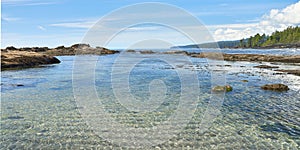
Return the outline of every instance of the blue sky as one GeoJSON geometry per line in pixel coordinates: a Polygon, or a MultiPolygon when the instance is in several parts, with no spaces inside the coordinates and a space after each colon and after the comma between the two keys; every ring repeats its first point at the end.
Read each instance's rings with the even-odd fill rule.
{"type": "MultiPolygon", "coordinates": [[[[1,21],[1,48],[12,45],[17,47],[34,46],[42,46],[55,47],[61,45],[69,46],[75,43],[80,43],[88,30],[95,23],[103,16],[108,14],[118,8],[137,3],[143,2],[135,0],[82,0],[2,0],[1,21]]],[[[198,18],[208,29],[215,40],[234,40],[249,36],[257,33],[265,33],[269,34],[276,30],[281,30],[290,25],[294,26],[300,24],[300,2],[297,0],[253,0],[249,1],[233,0],[218,0],[210,1],[198,0],[178,1],[165,0],[161,1],[151,1],[154,2],[160,2],[170,4],[182,8],[198,18]]],[[[160,34],[167,39],[174,38],[175,35],[171,34],[165,30],[161,30],[160,34]]],[[[117,42],[109,47],[111,48],[121,48],[129,44],[120,39],[123,43],[122,45],[117,42]]],[[[174,44],[189,44],[187,41],[178,39],[174,44]]],[[[135,40],[128,38],[131,36],[127,36],[126,40],[129,41],[135,40]]],[[[165,12],[155,12],[162,15],[165,12]]],[[[118,24],[118,19],[113,22],[118,24]]],[[[148,26],[145,29],[152,28],[148,26]]],[[[144,2],[152,2],[148,0],[144,2]]]]}

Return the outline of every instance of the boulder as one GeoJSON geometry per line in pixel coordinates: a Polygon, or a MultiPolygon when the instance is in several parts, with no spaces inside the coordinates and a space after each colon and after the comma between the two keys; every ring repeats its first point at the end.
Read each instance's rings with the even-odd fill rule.
{"type": "Polygon", "coordinates": [[[226,86],[216,86],[211,90],[214,92],[229,92],[233,90],[232,86],[228,85],[224,85],[226,86]]]}
{"type": "Polygon", "coordinates": [[[281,91],[288,91],[289,89],[287,85],[281,84],[267,84],[263,86],[260,88],[264,90],[281,91]]]}

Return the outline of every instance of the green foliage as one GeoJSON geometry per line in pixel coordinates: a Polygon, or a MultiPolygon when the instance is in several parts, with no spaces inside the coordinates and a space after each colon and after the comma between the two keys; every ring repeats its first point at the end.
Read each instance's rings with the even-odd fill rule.
{"type": "Polygon", "coordinates": [[[282,31],[276,31],[269,36],[268,36],[264,34],[260,35],[258,32],[256,35],[250,37],[250,38],[238,40],[236,41],[221,41],[209,43],[197,44],[182,46],[176,46],[171,48],[252,48],[267,47],[271,46],[285,45],[300,44],[300,27],[296,26],[298,27],[289,27],[286,29],[282,31]]]}
{"type": "Polygon", "coordinates": [[[300,27],[296,26],[298,27],[289,27],[283,31],[276,31],[270,36],[266,36],[265,34],[261,35],[257,33],[255,36],[251,36],[247,41],[243,39],[241,40],[239,46],[241,47],[252,48],[259,47],[263,47],[275,45],[286,44],[295,44],[300,43],[300,27]]]}

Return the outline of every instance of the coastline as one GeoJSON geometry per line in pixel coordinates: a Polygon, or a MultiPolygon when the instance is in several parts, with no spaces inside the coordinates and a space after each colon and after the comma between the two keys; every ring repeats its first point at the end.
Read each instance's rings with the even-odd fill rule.
{"type": "Polygon", "coordinates": [[[59,46],[55,48],[41,47],[32,47],[16,48],[12,46],[8,47],[4,49],[1,49],[1,70],[22,69],[27,68],[36,67],[40,65],[51,64],[55,64],[60,63],[60,59],[59,61],[55,56],[77,55],[86,55],[90,54],[97,55],[102,55],[119,53],[119,51],[111,50],[102,47],[98,47],[94,48],[87,44],[74,44],[73,46],[67,47],[63,46],[59,46]]]}
{"type": "MultiPolygon", "coordinates": [[[[41,47],[32,47],[22,48],[8,47],[5,49],[1,49],[1,70],[20,69],[34,67],[41,65],[48,64],[55,64],[61,62],[54,56],[70,56],[79,54],[80,55],[90,55],[88,54],[97,55],[106,55],[118,53],[121,51],[112,50],[102,47],[98,47],[94,48],[87,44],[75,44],[69,47],[61,46],[55,48],[41,47]]],[[[199,53],[183,51],[175,50],[163,52],[157,52],[149,50],[138,51],[132,50],[127,50],[126,53],[130,53],[151,54],[174,54],[185,55],[191,57],[199,58],[218,59],[222,59],[226,61],[236,61],[259,62],[269,62],[292,63],[300,63],[300,55],[284,56],[269,55],[255,54],[231,54],[225,53],[205,52],[199,53]],[[222,56],[218,58],[215,58],[216,55],[222,56]]],[[[300,70],[276,70],[280,72],[285,72],[289,74],[293,74],[299,76],[300,70]]]]}

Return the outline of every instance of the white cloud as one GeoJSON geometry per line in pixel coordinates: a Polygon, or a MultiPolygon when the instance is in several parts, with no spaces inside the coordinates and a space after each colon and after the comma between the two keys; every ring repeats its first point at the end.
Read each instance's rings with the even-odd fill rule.
{"type": "Polygon", "coordinates": [[[46,28],[42,26],[38,25],[40,26],[37,26],[38,29],[44,31],[46,31],[46,28]]]}
{"type": "Polygon", "coordinates": [[[291,5],[290,5],[285,8],[280,10],[278,9],[273,9],[268,13],[262,16],[256,23],[242,24],[238,24],[218,25],[208,26],[208,28],[212,31],[214,36],[216,40],[237,40],[242,38],[246,38],[254,35],[257,33],[265,33],[269,35],[270,34],[276,30],[281,31],[288,27],[289,26],[295,26],[300,25],[300,1],[296,3],[291,5]]]}
{"type": "Polygon", "coordinates": [[[88,29],[92,27],[97,21],[97,19],[92,19],[88,18],[86,19],[79,19],[71,21],[62,22],[58,23],[50,24],[50,26],[57,27],[72,28],[83,28],[88,29]]]}
{"type": "Polygon", "coordinates": [[[2,21],[11,22],[21,20],[21,18],[14,17],[8,16],[4,14],[1,15],[1,19],[2,21]]]}

